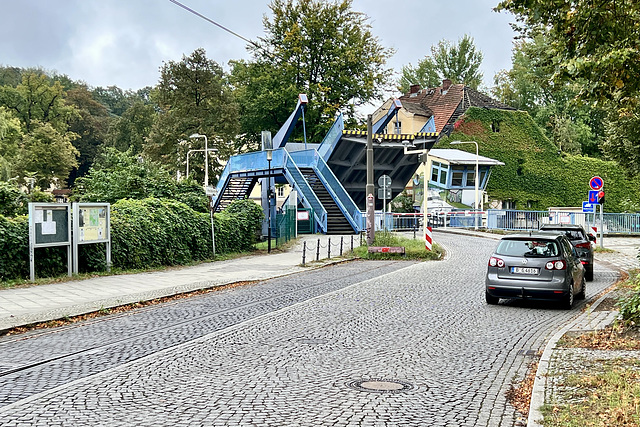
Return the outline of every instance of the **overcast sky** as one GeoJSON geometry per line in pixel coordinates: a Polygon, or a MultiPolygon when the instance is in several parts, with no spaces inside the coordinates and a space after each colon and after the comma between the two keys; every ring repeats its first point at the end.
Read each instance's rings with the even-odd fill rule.
{"type": "MultiPolygon", "coordinates": [[[[0,27],[0,66],[39,67],[67,75],[74,80],[81,80],[94,87],[116,85],[123,89],[136,89],[157,84],[161,63],[171,60],[177,61],[202,46],[208,57],[225,66],[230,59],[249,59],[245,42],[166,0],[0,0],[2,23],[0,27]]],[[[513,15],[491,11],[499,0],[353,0],[353,8],[370,16],[373,31],[383,46],[397,49],[388,65],[399,73],[403,65],[414,64],[430,52],[430,47],[443,39],[456,41],[466,33],[474,38],[475,44],[484,54],[483,69],[485,87],[491,86],[496,71],[510,68],[513,33],[509,25],[514,20],[513,15]]],[[[267,0],[179,0],[184,4],[248,39],[255,40],[263,34],[262,17],[270,14],[267,0]]]]}

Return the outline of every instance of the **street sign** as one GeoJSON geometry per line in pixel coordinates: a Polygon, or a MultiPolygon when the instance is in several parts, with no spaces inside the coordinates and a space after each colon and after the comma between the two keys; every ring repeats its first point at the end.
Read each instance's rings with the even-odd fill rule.
{"type": "Polygon", "coordinates": [[[595,207],[596,206],[588,201],[583,201],[582,206],[582,212],[585,213],[594,213],[595,207]]]}
{"type": "Polygon", "coordinates": [[[604,183],[602,178],[598,176],[593,176],[590,180],[589,184],[592,190],[598,190],[602,189],[604,183]]]}
{"type": "Polygon", "coordinates": [[[599,191],[597,190],[590,190],[588,196],[588,202],[592,204],[599,204],[599,199],[598,194],[599,196],[599,191]]]}
{"type": "Polygon", "coordinates": [[[387,188],[378,188],[378,199],[382,199],[391,200],[392,192],[391,188],[389,187],[385,187],[387,188]]]}
{"type": "Polygon", "coordinates": [[[377,181],[379,186],[384,188],[385,187],[390,187],[392,182],[391,178],[387,175],[382,175],[377,181]]]}

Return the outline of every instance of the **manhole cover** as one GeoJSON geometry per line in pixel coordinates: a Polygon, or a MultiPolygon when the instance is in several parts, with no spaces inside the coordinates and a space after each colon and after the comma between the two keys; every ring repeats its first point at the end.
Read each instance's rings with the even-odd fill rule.
{"type": "Polygon", "coordinates": [[[404,392],[413,389],[413,386],[409,383],[401,380],[385,379],[363,379],[348,382],[347,386],[356,390],[379,393],[395,393],[404,392]]]}

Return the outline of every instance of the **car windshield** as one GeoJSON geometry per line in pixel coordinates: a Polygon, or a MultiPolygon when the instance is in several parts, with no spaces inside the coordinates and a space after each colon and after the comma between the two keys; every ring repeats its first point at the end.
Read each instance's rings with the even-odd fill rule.
{"type": "Polygon", "coordinates": [[[576,230],[549,228],[544,228],[543,231],[550,231],[562,233],[566,235],[570,240],[586,240],[581,230],[576,230]]]}
{"type": "Polygon", "coordinates": [[[505,239],[500,242],[496,250],[496,254],[511,256],[540,257],[553,257],[558,256],[559,252],[557,244],[553,241],[537,239],[531,239],[513,240],[505,239]]]}

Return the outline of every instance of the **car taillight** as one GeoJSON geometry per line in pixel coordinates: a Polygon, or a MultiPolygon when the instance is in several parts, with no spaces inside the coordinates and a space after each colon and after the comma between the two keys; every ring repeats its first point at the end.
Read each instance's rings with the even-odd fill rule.
{"type": "Polygon", "coordinates": [[[583,242],[585,243],[581,243],[574,245],[578,248],[589,249],[591,248],[591,243],[589,242],[583,242]]]}
{"type": "Polygon", "coordinates": [[[505,266],[505,262],[502,259],[494,257],[491,257],[489,261],[489,266],[494,267],[498,266],[497,267],[501,268],[505,266]]]}
{"type": "Polygon", "coordinates": [[[565,262],[561,260],[556,260],[558,261],[550,261],[545,264],[545,268],[548,270],[562,270],[566,269],[566,264],[565,262]]]}

